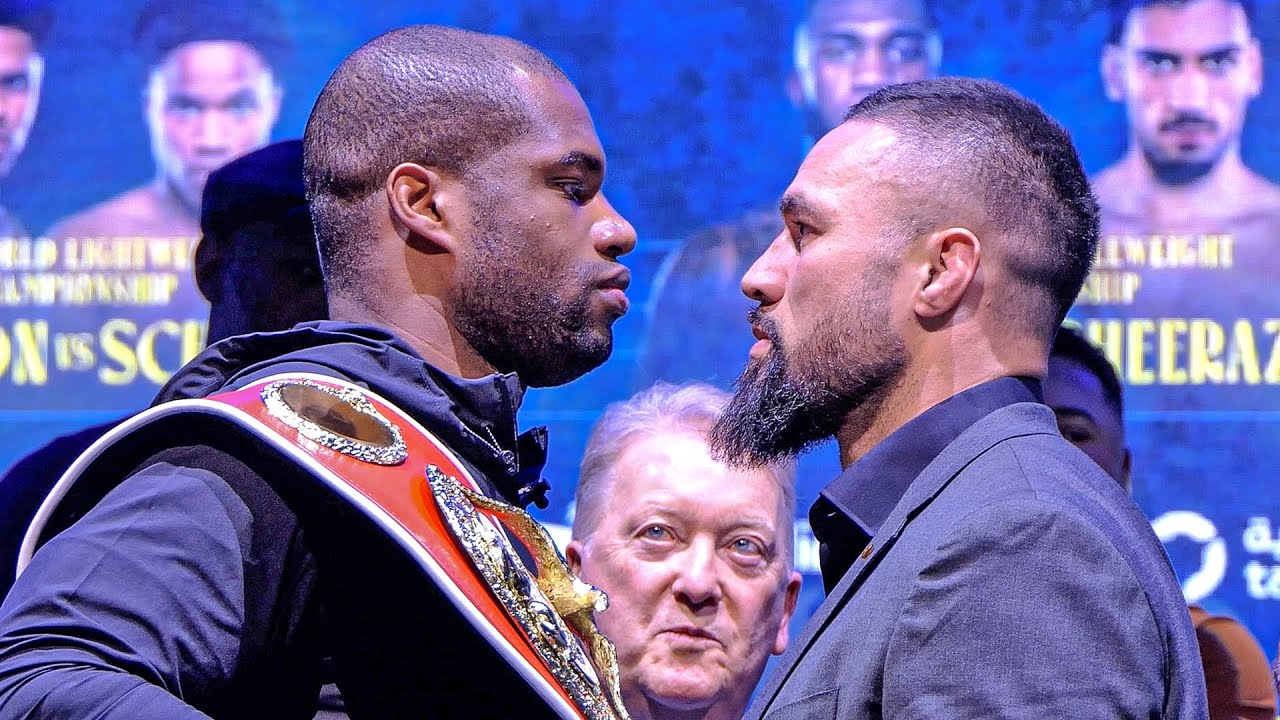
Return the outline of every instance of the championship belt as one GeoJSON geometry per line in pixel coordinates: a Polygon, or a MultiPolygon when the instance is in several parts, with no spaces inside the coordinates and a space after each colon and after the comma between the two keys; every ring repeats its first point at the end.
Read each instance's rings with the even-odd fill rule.
{"type": "Polygon", "coordinates": [[[280,453],[353,506],[398,545],[445,595],[460,614],[558,716],[567,720],[612,720],[629,718],[621,702],[615,649],[594,625],[593,613],[607,608],[607,596],[574,576],[546,530],[523,510],[483,495],[464,465],[440,441],[416,421],[370,391],[330,377],[293,372],[264,379],[245,388],[199,399],[173,401],[151,408],[107,433],[74,463],[45,500],[26,535],[19,556],[19,574],[29,562],[59,504],[98,456],[142,427],[195,413],[232,423],[280,453]],[[533,559],[536,573],[530,571],[511,542],[513,535],[533,559]]]}

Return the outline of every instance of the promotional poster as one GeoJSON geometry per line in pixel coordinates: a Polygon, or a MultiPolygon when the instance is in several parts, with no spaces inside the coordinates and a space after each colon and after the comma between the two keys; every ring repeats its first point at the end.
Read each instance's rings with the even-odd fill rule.
{"type": "MultiPolygon", "coordinates": [[[[814,138],[830,127],[840,99],[822,96],[823,77],[861,49],[812,44],[800,30],[805,2],[460,0],[405,6],[276,0],[168,3],[67,1],[47,4],[26,39],[0,29],[0,468],[67,432],[129,415],[147,406],[170,375],[205,346],[207,304],[192,278],[201,191],[210,171],[270,141],[299,138],[318,90],[340,60],[371,37],[406,24],[433,23],[513,36],[545,52],[575,82],[591,112],[609,159],[605,192],[640,235],[636,250],[621,260],[632,270],[631,312],[616,324],[614,355],[603,367],[566,386],[527,393],[522,424],[549,426],[551,503],[539,516],[552,526],[570,524],[577,467],[589,429],[605,406],[659,381],[702,380],[728,389],[742,368],[753,340],[745,315],[754,305],[738,290],[741,274],[780,231],[777,202],[814,138]],[[174,48],[222,33],[240,39],[231,50],[178,56],[174,48]],[[216,93],[200,84],[221,77],[216,93]]],[[[887,39],[882,49],[905,73],[993,78],[1038,102],[1071,132],[1103,208],[1103,234],[1092,274],[1068,319],[1105,350],[1124,383],[1134,497],[1165,544],[1189,601],[1242,620],[1272,656],[1280,637],[1280,494],[1272,475],[1280,448],[1280,135],[1280,0],[1257,0],[1241,37],[1216,20],[1147,27],[1141,42],[1115,28],[1103,0],[937,0],[921,33],[887,39]],[[1216,178],[1190,192],[1187,173],[1216,178]],[[1172,115],[1157,106],[1171,96],[1179,107],[1172,115]]],[[[804,518],[819,490],[840,472],[833,447],[823,446],[800,461],[796,565],[806,575],[796,626],[822,601],[817,549],[804,518]]]]}

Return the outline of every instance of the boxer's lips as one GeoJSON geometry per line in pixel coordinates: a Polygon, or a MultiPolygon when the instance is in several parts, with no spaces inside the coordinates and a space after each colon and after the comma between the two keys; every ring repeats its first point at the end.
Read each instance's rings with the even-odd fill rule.
{"type": "Polygon", "coordinates": [[[748,357],[757,358],[761,357],[767,353],[773,345],[773,343],[770,336],[760,324],[752,324],[752,334],[757,339],[750,349],[748,357]]]}
{"type": "Polygon", "coordinates": [[[605,302],[613,307],[618,315],[623,315],[628,311],[630,303],[625,293],[631,282],[630,273],[626,268],[621,268],[602,280],[597,282],[595,286],[605,302]]]}

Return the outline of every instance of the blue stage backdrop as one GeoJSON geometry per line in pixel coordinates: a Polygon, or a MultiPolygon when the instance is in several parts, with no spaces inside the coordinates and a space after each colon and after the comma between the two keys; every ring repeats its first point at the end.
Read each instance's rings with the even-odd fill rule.
{"type": "MultiPolygon", "coordinates": [[[[654,282],[667,256],[698,230],[774,206],[805,152],[804,124],[786,95],[794,28],[804,12],[803,2],[632,0],[598,3],[558,0],[451,0],[407,11],[402,4],[279,1],[279,18],[253,31],[271,39],[274,75],[283,91],[278,118],[262,116],[245,145],[300,136],[312,102],[329,73],[348,52],[382,31],[412,23],[436,23],[511,35],[546,51],[575,80],[592,112],[609,156],[608,195],[639,231],[640,245],[626,260],[634,272],[633,311],[616,325],[616,350],[607,365],[567,387],[530,392],[522,421],[550,426],[553,503],[542,515],[549,523],[568,523],[579,458],[590,426],[607,403],[622,399],[665,372],[643,360],[644,350],[703,322],[696,306],[680,313],[652,313],[654,282]]],[[[197,239],[188,218],[157,232],[122,226],[114,232],[62,220],[156,178],[157,156],[173,155],[145,102],[148,58],[134,40],[143,2],[58,1],[43,46],[43,81],[28,143],[0,184],[0,202],[31,234],[0,238],[0,468],[61,433],[137,410],[203,342],[205,306],[191,279],[191,253],[197,239]]],[[[1280,635],[1280,487],[1270,473],[1280,451],[1280,267],[1276,231],[1206,221],[1203,227],[1120,225],[1108,227],[1095,276],[1072,317],[1106,349],[1127,384],[1135,495],[1166,543],[1189,599],[1244,620],[1272,654],[1280,635]]],[[[1108,23],[1102,0],[943,1],[935,7],[942,42],[941,73],[998,79],[1036,100],[1072,131],[1089,172],[1098,174],[1124,155],[1129,132],[1125,106],[1110,100],[1099,69],[1108,23]]],[[[1257,1],[1253,27],[1263,53],[1262,90],[1250,104],[1241,142],[1244,161],[1260,175],[1280,181],[1280,134],[1280,73],[1280,0],[1257,1]]],[[[818,491],[839,470],[828,447],[801,462],[798,562],[808,575],[798,623],[821,601],[817,554],[802,517],[818,491]]],[[[672,381],[698,376],[726,386],[746,357],[730,351],[711,357],[699,371],[672,373],[672,381]]],[[[214,17],[228,2],[184,4],[192,18],[214,17]]],[[[739,343],[751,342],[744,320],[739,343]]]]}

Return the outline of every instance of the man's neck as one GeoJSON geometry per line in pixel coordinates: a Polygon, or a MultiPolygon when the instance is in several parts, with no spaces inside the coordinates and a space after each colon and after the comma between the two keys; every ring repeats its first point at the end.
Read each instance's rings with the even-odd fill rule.
{"type": "Polygon", "coordinates": [[[1232,146],[1207,173],[1183,183],[1166,183],[1139,149],[1132,147],[1115,169],[1119,171],[1098,192],[1104,196],[1104,204],[1110,204],[1124,215],[1145,218],[1154,227],[1176,227],[1199,221],[1229,219],[1248,203],[1254,176],[1244,164],[1239,155],[1238,146],[1232,146]]]}
{"type": "Polygon", "coordinates": [[[911,363],[903,372],[900,377],[866,400],[847,416],[836,436],[842,468],[847,468],[898,429],[934,406],[970,388],[1003,377],[1018,376],[1043,377],[1047,371],[1034,340],[1015,344],[1011,341],[1002,353],[974,349],[979,341],[965,342],[971,350],[956,353],[937,361],[911,363]]]}
{"type": "Polygon", "coordinates": [[[167,217],[180,218],[185,220],[198,222],[200,215],[200,207],[187,201],[165,174],[159,173],[151,184],[152,194],[157,203],[157,209],[167,217]]]}
{"type": "Polygon", "coordinates": [[[392,331],[406,342],[433,367],[455,377],[473,379],[493,374],[497,371],[479,356],[449,323],[437,298],[417,295],[393,304],[367,302],[347,296],[335,295],[329,299],[331,319],[375,325],[392,331]]]}

